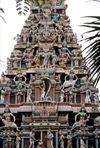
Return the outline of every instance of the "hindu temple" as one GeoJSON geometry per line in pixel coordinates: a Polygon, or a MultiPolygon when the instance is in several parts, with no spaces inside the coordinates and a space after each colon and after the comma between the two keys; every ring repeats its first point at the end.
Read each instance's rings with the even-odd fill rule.
{"type": "Polygon", "coordinates": [[[88,68],[86,65],[85,59],[82,55],[81,46],[78,42],[77,35],[73,31],[70,25],[70,20],[67,14],[67,6],[64,0],[40,0],[36,1],[34,0],[31,4],[30,10],[30,14],[25,23],[22,29],[20,34],[17,35],[16,44],[11,54],[10,58],[7,59],[7,68],[5,72],[3,72],[0,81],[0,148],[100,148],[100,109],[99,104],[98,89],[94,87],[93,80],[91,80],[88,68]]]}

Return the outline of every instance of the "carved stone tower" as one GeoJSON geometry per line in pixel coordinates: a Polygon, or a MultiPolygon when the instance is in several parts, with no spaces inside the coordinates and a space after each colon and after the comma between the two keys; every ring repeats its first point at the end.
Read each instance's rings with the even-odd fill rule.
{"type": "MultiPolygon", "coordinates": [[[[30,147],[35,148],[40,146],[44,148],[68,148],[69,146],[75,148],[83,148],[82,145],[89,147],[89,146],[98,148],[100,141],[98,138],[100,134],[100,124],[99,117],[100,113],[98,93],[98,89],[93,86],[93,82],[89,78],[89,74],[88,70],[86,66],[85,60],[82,56],[81,51],[81,47],[77,41],[77,35],[73,33],[73,31],[70,25],[70,20],[66,13],[67,4],[66,6],[63,0],[38,0],[33,2],[31,6],[30,14],[28,18],[25,23],[20,35],[17,36],[17,44],[15,45],[10,57],[7,62],[7,70],[2,75],[0,82],[0,115],[4,114],[5,103],[8,103],[10,111],[16,116],[16,124],[19,128],[20,144],[21,148],[26,148],[30,147]]],[[[4,148],[6,136],[1,135],[0,142],[3,148],[4,148]]],[[[10,146],[14,147],[15,134],[12,134],[10,138],[12,139],[10,146]]],[[[12,121],[7,121],[6,127],[7,124],[10,129],[10,122],[12,121]]],[[[0,122],[1,127],[0,129],[1,131],[3,118],[0,122]]]]}

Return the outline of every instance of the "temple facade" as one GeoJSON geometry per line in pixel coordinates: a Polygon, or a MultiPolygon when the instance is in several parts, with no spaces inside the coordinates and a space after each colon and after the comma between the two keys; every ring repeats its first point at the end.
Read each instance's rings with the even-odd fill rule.
{"type": "Polygon", "coordinates": [[[100,109],[99,104],[98,89],[94,87],[93,82],[89,76],[90,76],[85,60],[82,55],[81,51],[81,47],[77,40],[77,35],[73,31],[70,25],[70,20],[66,13],[67,5],[64,4],[64,0],[46,0],[44,1],[40,0],[36,1],[34,0],[31,5],[30,12],[29,16],[25,22],[24,26],[21,31],[21,34],[17,34],[16,43],[10,57],[7,60],[7,69],[2,75],[0,81],[0,147],[3,148],[72,148],[100,148],[100,109]]]}

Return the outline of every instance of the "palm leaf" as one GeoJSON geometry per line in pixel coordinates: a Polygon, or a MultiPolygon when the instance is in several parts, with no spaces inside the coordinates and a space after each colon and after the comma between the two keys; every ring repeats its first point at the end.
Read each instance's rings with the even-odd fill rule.
{"type": "Polygon", "coordinates": [[[25,14],[29,11],[30,7],[30,4],[31,0],[16,0],[16,9],[19,15],[23,15],[21,14],[27,15],[25,14]]]}
{"type": "MultiPolygon", "coordinates": [[[[6,22],[5,18],[1,15],[0,14],[0,18],[6,23],[6,22]]],[[[1,7],[0,9],[0,13],[5,13],[3,9],[1,7]]]]}
{"type": "Polygon", "coordinates": [[[87,28],[90,30],[86,32],[83,34],[88,34],[88,37],[82,39],[82,41],[86,41],[88,44],[83,51],[86,51],[86,62],[88,66],[91,76],[91,79],[94,79],[94,85],[96,86],[98,83],[100,79],[100,16],[88,16],[89,18],[94,19],[96,20],[93,21],[84,23],[82,26],[87,28]]]}

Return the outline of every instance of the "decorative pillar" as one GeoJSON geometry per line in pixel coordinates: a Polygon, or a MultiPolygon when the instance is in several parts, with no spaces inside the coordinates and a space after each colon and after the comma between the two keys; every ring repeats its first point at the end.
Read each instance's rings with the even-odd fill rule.
{"type": "Polygon", "coordinates": [[[57,86],[53,86],[53,101],[55,101],[55,87],[57,86]]]}
{"type": "Polygon", "coordinates": [[[76,143],[76,148],[79,148],[79,140],[77,136],[76,143]]]}
{"type": "Polygon", "coordinates": [[[12,138],[12,148],[14,148],[14,138],[12,138]]]}
{"type": "Polygon", "coordinates": [[[8,102],[10,105],[10,93],[8,93],[8,102]]]}
{"type": "Polygon", "coordinates": [[[95,144],[96,148],[100,148],[98,146],[98,137],[95,137],[95,144]]]}
{"type": "Polygon", "coordinates": [[[35,85],[35,101],[37,101],[37,95],[38,91],[37,93],[37,87],[35,85]]]}
{"type": "Polygon", "coordinates": [[[18,104],[22,103],[21,102],[21,95],[18,95],[18,104]]]}
{"type": "Polygon", "coordinates": [[[59,131],[55,132],[56,141],[55,144],[55,148],[58,148],[58,132],[59,131]]]}
{"type": "Polygon", "coordinates": [[[84,93],[80,92],[81,96],[81,103],[83,103],[83,94],[84,93]]]}
{"type": "Polygon", "coordinates": [[[15,104],[17,104],[18,103],[17,98],[17,94],[15,94],[15,104]]]}
{"type": "Polygon", "coordinates": [[[24,148],[24,138],[21,138],[21,148],[24,148]]]}
{"type": "Polygon", "coordinates": [[[12,142],[11,137],[8,137],[8,148],[12,148],[12,142]]]}
{"type": "Polygon", "coordinates": [[[86,147],[88,147],[88,137],[86,137],[86,147]]]}
{"type": "Polygon", "coordinates": [[[3,144],[2,148],[5,148],[5,140],[7,139],[3,138],[3,144]]]}

